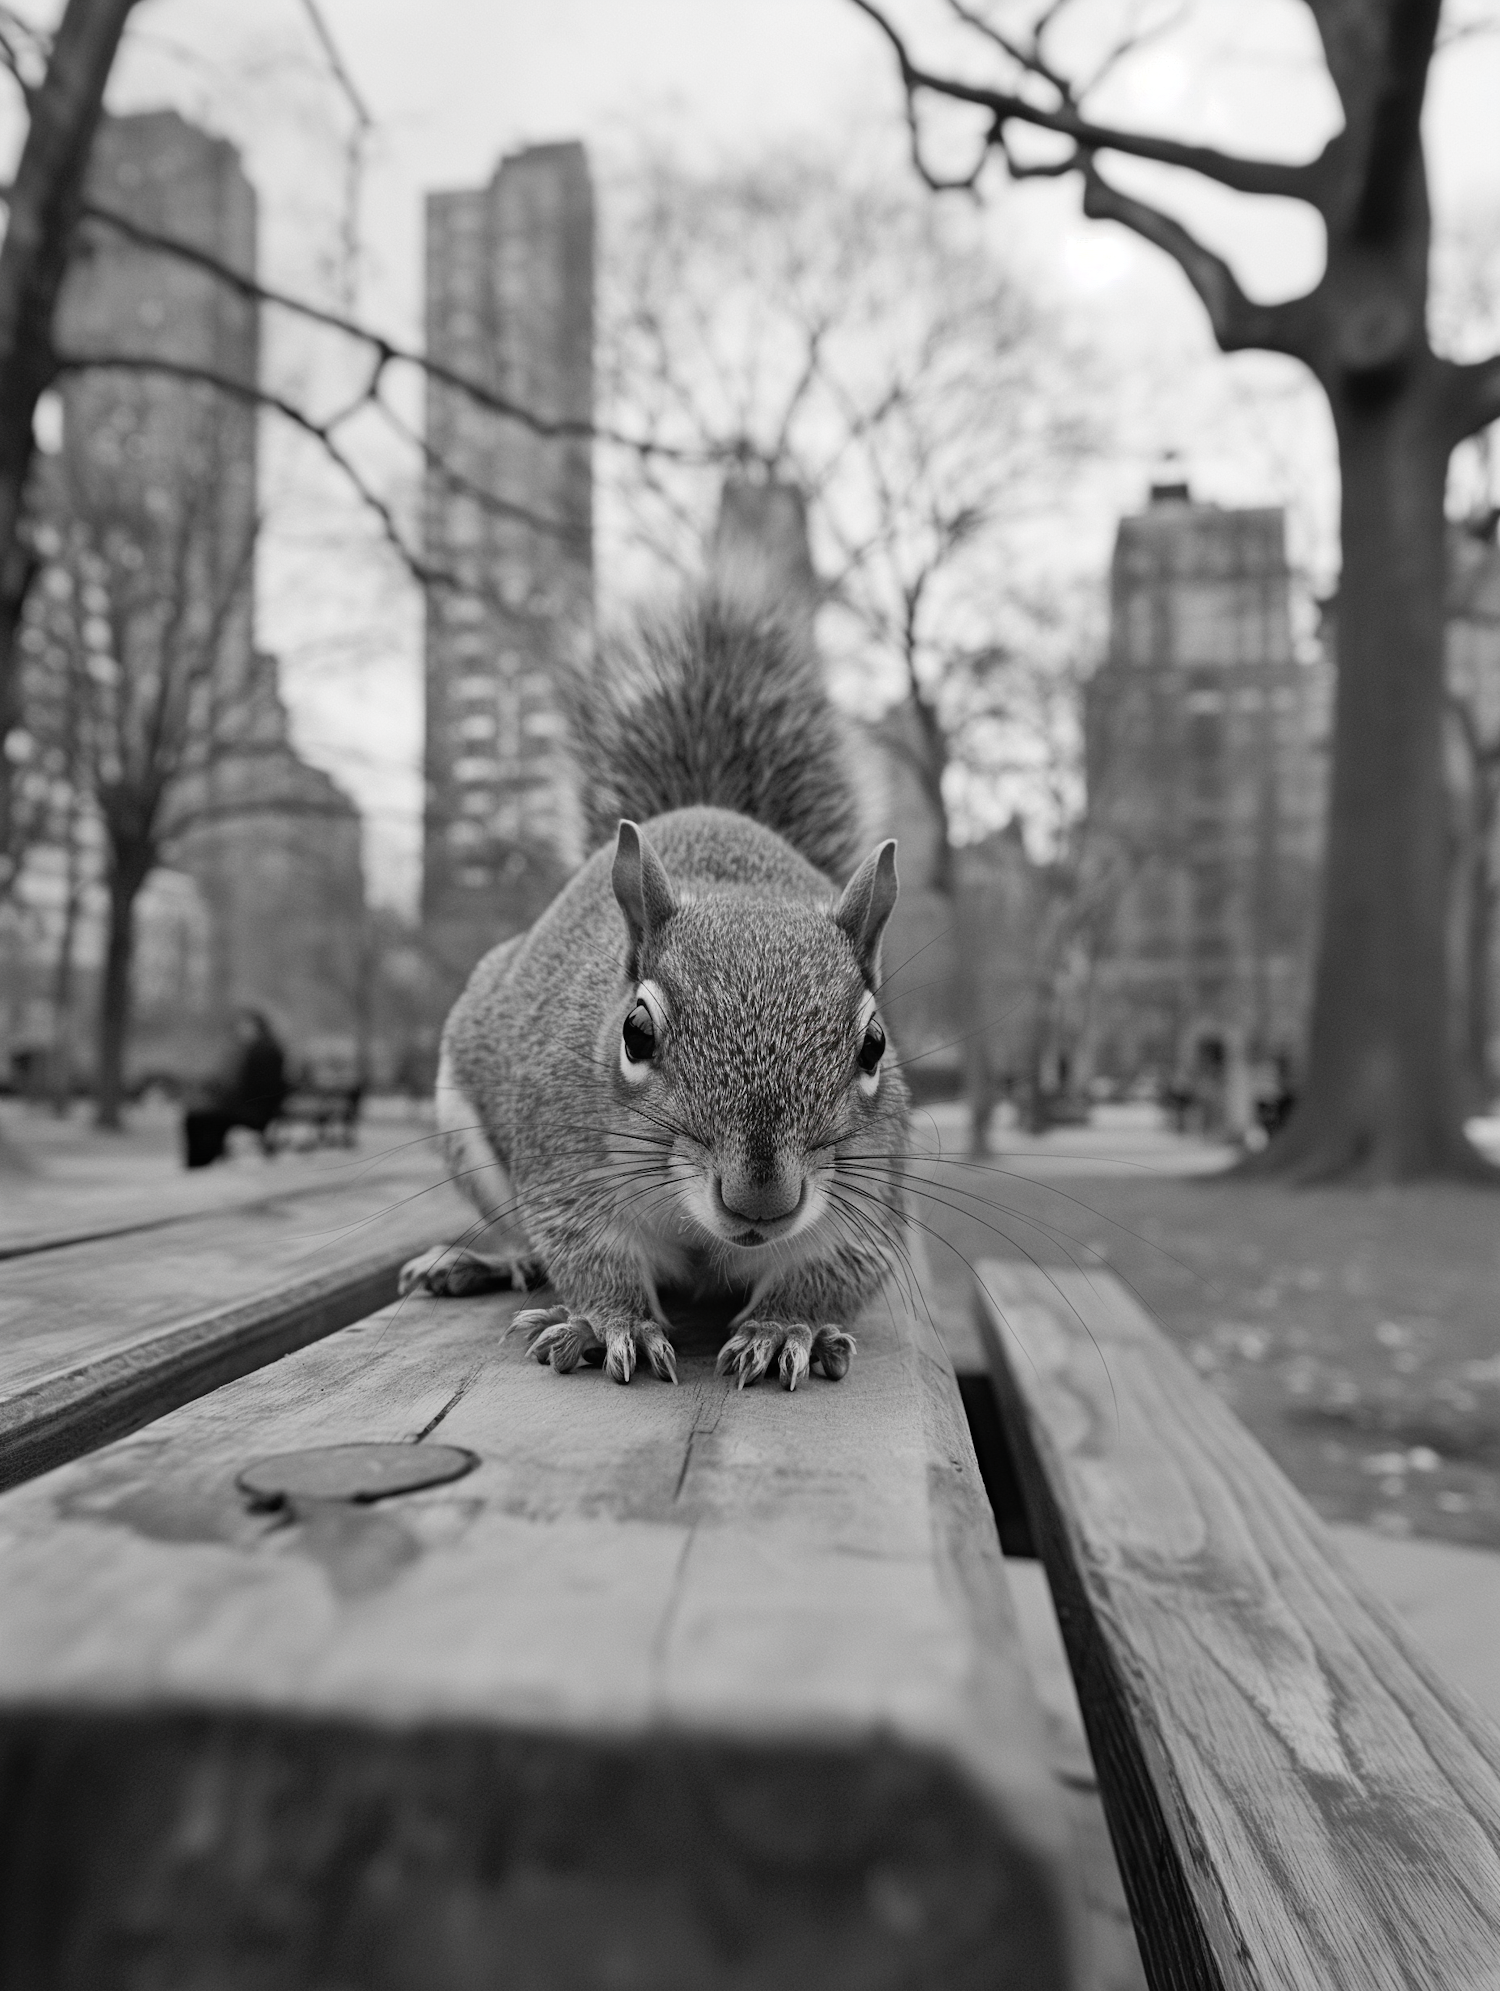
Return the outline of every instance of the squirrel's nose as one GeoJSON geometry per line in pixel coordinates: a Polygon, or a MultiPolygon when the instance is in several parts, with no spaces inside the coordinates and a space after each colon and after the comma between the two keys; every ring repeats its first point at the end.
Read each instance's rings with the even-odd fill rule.
{"type": "Polygon", "coordinates": [[[763,1223],[791,1216],[800,1207],[804,1185],[798,1173],[779,1171],[767,1178],[758,1178],[739,1172],[721,1177],[717,1185],[720,1201],[728,1214],[750,1223],[763,1223]]]}

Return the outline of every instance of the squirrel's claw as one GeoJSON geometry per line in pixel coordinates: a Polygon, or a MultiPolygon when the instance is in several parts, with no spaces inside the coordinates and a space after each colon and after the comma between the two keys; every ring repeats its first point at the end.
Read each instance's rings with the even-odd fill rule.
{"type": "Polygon", "coordinates": [[[512,1327],[527,1334],[528,1352],[541,1364],[550,1364],[559,1373],[571,1372],[592,1351],[601,1346],[590,1321],[585,1318],[572,1316],[566,1306],[524,1309],[515,1316],[512,1327]]]}
{"type": "Polygon", "coordinates": [[[637,1323],[637,1335],[641,1349],[656,1375],[675,1386],[678,1382],[675,1351],[665,1332],[653,1322],[637,1323]]]}
{"type": "Polygon", "coordinates": [[[723,1345],[716,1362],[716,1374],[734,1373],[739,1390],[761,1379],[779,1355],[779,1371],[783,1385],[790,1393],[809,1375],[812,1364],[818,1363],[830,1380],[840,1380],[846,1375],[855,1349],[853,1337],[831,1323],[816,1328],[799,1321],[785,1322],[753,1319],[742,1324],[723,1345]]]}
{"type": "Polygon", "coordinates": [[[855,1337],[831,1325],[818,1330],[814,1343],[813,1360],[820,1363],[826,1376],[833,1381],[841,1381],[847,1373],[856,1349],[855,1337]]]}
{"type": "Polygon", "coordinates": [[[636,1357],[635,1329],[632,1323],[627,1322],[620,1325],[606,1327],[604,1336],[606,1351],[604,1367],[607,1375],[622,1385],[628,1385],[634,1372],[636,1357]]]}
{"type": "Polygon", "coordinates": [[[602,1336],[590,1318],[572,1315],[566,1306],[526,1309],[516,1315],[512,1325],[528,1335],[528,1351],[540,1364],[549,1364],[560,1373],[570,1372],[581,1362],[602,1366],[613,1380],[628,1385],[636,1368],[638,1356],[643,1356],[658,1377],[675,1385],[678,1380],[674,1350],[664,1331],[654,1321],[626,1321],[604,1325],[602,1336]]]}
{"type": "Polygon", "coordinates": [[[605,1371],[617,1382],[629,1384],[639,1358],[643,1356],[657,1376],[675,1386],[678,1381],[675,1352],[666,1334],[658,1324],[650,1320],[639,1320],[605,1327],[605,1371]]]}
{"type": "Polygon", "coordinates": [[[799,1323],[789,1329],[781,1354],[779,1366],[782,1383],[789,1393],[795,1392],[797,1383],[808,1375],[813,1338],[811,1329],[799,1323]]]}

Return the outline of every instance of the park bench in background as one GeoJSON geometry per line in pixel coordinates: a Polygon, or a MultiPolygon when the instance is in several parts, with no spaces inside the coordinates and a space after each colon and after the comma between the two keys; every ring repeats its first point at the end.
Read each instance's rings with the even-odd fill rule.
{"type": "Polygon", "coordinates": [[[1157,1987],[1278,1987],[1278,1991],[1495,1991],[1500,1985],[1500,1735],[1434,1669],[1392,1615],[1354,1578],[1317,1516],[1110,1273],[987,1262],[980,1267],[979,1319],[1034,1540],[1046,1564],[1149,1980],[1157,1987]]]}
{"type": "MultiPolygon", "coordinates": [[[[200,1368],[177,1409],[0,1495],[0,1792],[0,1980],[23,1986],[349,1984],[431,1991],[483,1983],[736,1987],[1012,1986],[1021,1991],[1083,1986],[1076,1881],[987,1508],[948,1361],[931,1328],[896,1306],[870,1314],[848,1379],[738,1392],[712,1373],[716,1334],[690,1328],[681,1345],[682,1388],[540,1369],[504,1331],[513,1303],[419,1299],[376,1310],[206,1395],[200,1368]],[[360,1482],[298,1479],[308,1448],[377,1441],[377,1470],[448,1456],[474,1468],[452,1482],[366,1503],[360,1482]]],[[[82,1293],[94,1271],[65,1247],[50,1255],[82,1293]]],[[[208,1240],[183,1224],[169,1233],[187,1262],[208,1240]]],[[[265,1216],[233,1218],[268,1243],[265,1216]]]]}
{"type": "Polygon", "coordinates": [[[271,1151],[300,1150],[322,1147],[354,1147],[364,1089],[362,1084],[322,1085],[306,1080],[289,1093],[266,1133],[271,1151]]]}

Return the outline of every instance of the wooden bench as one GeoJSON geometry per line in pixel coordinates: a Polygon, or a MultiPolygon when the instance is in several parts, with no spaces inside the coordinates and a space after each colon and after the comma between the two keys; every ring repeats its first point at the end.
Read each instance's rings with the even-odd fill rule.
{"type": "Polygon", "coordinates": [[[260,1178],[180,1177],[145,1203],[122,1197],[115,1219],[98,1203],[70,1222],[58,1212],[47,1226],[36,1209],[0,1229],[0,1489],[87,1451],[394,1299],[399,1268],[446,1221],[461,1226],[464,1206],[452,1186],[424,1171],[420,1160],[393,1177],[378,1166],[319,1178],[305,1174],[271,1192],[260,1178]],[[196,1196],[197,1211],[180,1201],[185,1190],[196,1196]]]}
{"type": "Polygon", "coordinates": [[[865,1988],[917,1984],[1081,1991],[1086,1983],[1077,1878],[1005,1587],[996,1537],[947,1357],[930,1326],[893,1303],[871,1312],[846,1381],[736,1392],[712,1373],[719,1332],[699,1322],[680,1341],[681,1388],[539,1369],[505,1333],[512,1302],[388,1299],[397,1237],[300,1273],[301,1298],[249,1291],[278,1219],[239,1212],[0,1265],[0,1305],[58,1305],[33,1331],[31,1379],[0,1393],[0,1417],[42,1385],[89,1408],[12,1443],[13,1484],[0,1500],[0,1983],[8,1985],[369,1986],[435,1991],[476,1985],[865,1988]],[[351,1455],[356,1473],[453,1457],[463,1476],[378,1500],[318,1477],[308,1449],[375,1443],[396,1449],[351,1455]],[[152,1374],[108,1444],[114,1395],[138,1368],[152,1374]],[[51,1333],[71,1357],[38,1378],[35,1350],[51,1333]],[[111,1324],[101,1253],[112,1254],[123,1320],[111,1324]],[[148,1270],[166,1236],[178,1274],[148,1270]]]}
{"type": "Polygon", "coordinates": [[[1394,1617],[1353,1575],[1308,1505],[1110,1273],[982,1263],[978,1317],[1033,1536],[1047,1567],[1149,1981],[1156,1987],[1284,1987],[1284,1991],[1496,1991],[1500,1984],[1500,1734],[1437,1672],[1394,1617]]]}
{"type": "Polygon", "coordinates": [[[289,1093],[265,1134],[270,1151],[303,1150],[327,1146],[354,1147],[364,1090],[363,1085],[325,1086],[302,1084],[289,1093]]]}

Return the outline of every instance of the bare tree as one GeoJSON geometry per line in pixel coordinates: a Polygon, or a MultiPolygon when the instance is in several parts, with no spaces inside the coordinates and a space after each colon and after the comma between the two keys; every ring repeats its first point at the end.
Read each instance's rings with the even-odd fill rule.
{"type": "MultiPolygon", "coordinates": [[[[0,259],[0,747],[21,727],[15,638],[37,564],[23,525],[23,505],[35,450],[34,423],[37,403],[55,375],[51,324],[72,250],[92,141],[101,115],[104,89],[134,0],[70,0],[49,48],[7,7],[0,14],[0,60],[10,71],[28,112],[28,128],[8,197],[8,217],[0,259]]],[[[9,889],[25,839],[16,818],[14,757],[0,752],[0,892],[9,889]]]]}
{"type": "MultiPolygon", "coordinates": [[[[1474,435],[1455,455],[1451,497],[1463,515],[1462,525],[1450,529],[1449,620],[1446,688],[1455,809],[1453,899],[1460,1025],[1457,1033],[1465,1098],[1477,1108],[1490,1104],[1499,1078],[1490,1048],[1496,1021],[1495,944],[1500,895],[1500,602],[1497,598],[1496,530],[1500,515],[1500,432],[1492,428],[1474,435]]],[[[1468,212],[1438,238],[1434,262],[1434,323],[1451,350],[1483,350],[1500,336],[1500,207],[1468,212]]]]}
{"type": "MultiPolygon", "coordinates": [[[[101,1127],[119,1126],[131,1005],[136,903],[144,885],[176,841],[217,809],[213,771],[227,756],[245,750],[244,721],[253,694],[249,599],[257,520],[236,501],[216,434],[223,415],[217,396],[200,390],[183,459],[200,466],[187,477],[178,462],[172,483],[152,481],[136,459],[114,456],[98,434],[59,460],[57,584],[40,592],[31,622],[38,632],[39,674],[61,682],[49,708],[70,718],[70,738],[41,746],[68,754],[68,782],[85,796],[104,830],[108,916],[96,1054],[97,1115],[101,1127]]],[[[144,426],[153,411],[125,409],[127,431],[144,426]]]]}
{"type": "Polygon", "coordinates": [[[1455,761],[1453,909],[1460,980],[1458,1039],[1466,1098],[1475,1109],[1489,1105],[1497,1082],[1490,1045],[1497,1015],[1494,990],[1496,921],[1500,898],[1496,845],[1500,843],[1500,588],[1497,584],[1494,514],[1480,518],[1470,534],[1454,537],[1450,599],[1454,615],[1450,628],[1447,685],[1449,735],[1455,761]]]}
{"type": "MultiPolygon", "coordinates": [[[[698,567],[724,476],[792,486],[804,497],[837,677],[867,719],[897,702],[878,729],[881,745],[910,769],[936,829],[930,877],[911,880],[939,894],[956,929],[966,918],[965,874],[956,852],[970,825],[966,797],[993,772],[970,747],[989,720],[1024,725],[1023,702],[1012,698],[1012,651],[997,638],[1016,597],[1009,543],[1021,521],[1052,500],[1084,437],[1054,335],[975,231],[899,187],[892,191],[818,156],[781,157],[697,176],[658,156],[626,188],[607,239],[602,375],[614,424],[667,446],[653,453],[605,451],[604,534],[632,552],[683,572],[698,567]]],[[[986,1019],[992,1000],[972,949],[953,948],[950,1019],[962,1053],[975,1145],[982,1145],[994,1098],[986,1019]]]]}
{"type": "Polygon", "coordinates": [[[927,66],[876,0],[855,0],[893,48],[907,95],[916,162],[930,184],[974,187],[991,156],[1016,176],[1080,174],[1086,215],[1121,223],[1174,258],[1198,294],[1224,352],[1258,348],[1292,355],[1317,377],[1331,408],[1342,469],[1342,582],[1333,775],[1307,1083],[1295,1116],[1254,1166],[1300,1179],[1351,1176],[1374,1179],[1491,1174],[1465,1138],[1449,1025],[1444,913],[1447,813],[1443,774],[1444,489],[1450,455],[1460,442],[1500,417],[1500,355],[1460,363],[1435,353],[1426,326],[1431,225],[1420,121],[1440,24],[1440,0],[1307,0],[1344,122],[1316,159],[1288,164],[1103,125],[1088,114],[1089,94],[1111,63],[1087,77],[1069,71],[1060,49],[1076,3],[987,8],[953,0],[936,17],[963,26],[978,62],[969,73],[927,66]],[[1269,306],[1250,299],[1227,264],[1173,217],[1121,188],[1100,166],[1108,154],[1177,166],[1237,192],[1303,201],[1323,219],[1327,246],[1324,275],[1307,295],[1269,306]],[[928,166],[922,119],[931,106],[968,106],[983,122],[969,170],[944,178],[928,166]]]}

